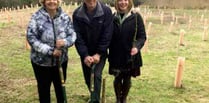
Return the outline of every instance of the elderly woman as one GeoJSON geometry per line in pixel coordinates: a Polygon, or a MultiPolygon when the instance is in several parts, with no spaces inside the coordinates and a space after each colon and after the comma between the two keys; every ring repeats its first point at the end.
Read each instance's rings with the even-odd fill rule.
{"type": "Polygon", "coordinates": [[[114,82],[114,88],[116,96],[116,102],[119,103],[126,103],[128,93],[131,86],[131,77],[135,77],[140,75],[140,68],[142,65],[142,60],[140,50],[143,46],[145,42],[146,38],[145,28],[141,16],[137,13],[132,12],[133,3],[132,0],[115,0],[115,7],[117,12],[114,15],[113,23],[114,25],[114,29],[112,39],[109,48],[109,54],[108,58],[109,62],[109,73],[115,77],[114,82]]]}
{"type": "Polygon", "coordinates": [[[65,13],[63,11],[59,5],[60,4],[60,0],[39,0],[42,5],[42,6],[38,11],[33,14],[28,26],[27,33],[27,39],[31,47],[31,52],[30,59],[31,57],[31,62],[37,82],[38,87],[39,99],[40,103],[50,103],[50,89],[51,83],[53,83],[55,90],[57,101],[57,103],[63,103],[64,100],[63,93],[61,85],[61,80],[59,74],[58,66],[57,62],[58,58],[61,65],[64,73],[64,77],[66,81],[66,72],[68,60],[68,48],[73,45],[76,39],[76,34],[74,31],[70,17],[65,13]]]}

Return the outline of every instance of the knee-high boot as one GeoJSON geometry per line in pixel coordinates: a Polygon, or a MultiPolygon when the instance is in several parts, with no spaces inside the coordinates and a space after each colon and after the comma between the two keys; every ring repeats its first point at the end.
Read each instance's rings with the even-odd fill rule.
{"type": "Polygon", "coordinates": [[[131,87],[131,82],[130,78],[125,78],[127,79],[124,79],[122,86],[122,90],[121,103],[127,103],[126,100],[127,102],[127,97],[130,89],[131,87]]]}
{"type": "Polygon", "coordinates": [[[114,89],[116,97],[116,103],[122,103],[121,100],[122,86],[122,82],[116,78],[115,77],[114,84],[114,89]]]}

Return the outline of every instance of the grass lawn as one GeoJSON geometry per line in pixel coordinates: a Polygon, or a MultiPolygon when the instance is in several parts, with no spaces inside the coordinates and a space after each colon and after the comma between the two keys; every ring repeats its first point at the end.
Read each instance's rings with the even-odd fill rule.
{"type": "MultiPolygon", "coordinates": [[[[142,53],[144,65],[141,69],[142,73],[140,77],[132,78],[132,86],[128,98],[128,103],[209,103],[209,47],[209,38],[207,37],[207,41],[202,41],[203,27],[204,23],[200,20],[202,15],[204,14],[204,19],[209,17],[208,11],[202,10],[164,9],[147,9],[145,13],[145,8],[141,8],[141,14],[145,15],[152,12],[152,14],[147,18],[146,29],[150,21],[152,25],[150,33],[148,36],[147,52],[142,48],[142,53]],[[182,81],[182,88],[175,88],[174,83],[177,65],[177,57],[185,57],[185,62],[182,81]],[[173,30],[169,33],[168,30],[170,25],[172,12],[175,12],[175,15],[178,16],[178,24],[174,24],[173,30]],[[181,29],[185,29],[184,42],[184,46],[178,46],[179,37],[179,33],[181,29]],[[164,24],[160,24],[160,12],[163,11],[165,15],[164,20],[164,24]],[[190,29],[188,29],[188,22],[190,15],[192,18],[192,25],[190,29]]],[[[38,103],[38,96],[36,83],[29,57],[30,51],[25,48],[25,31],[32,12],[33,12],[37,9],[30,9],[16,12],[4,13],[0,14],[0,81],[0,103],[38,103]],[[13,21],[8,23],[4,17],[7,15],[11,15],[13,21]],[[19,20],[25,19],[23,24],[20,25],[19,20]],[[26,15],[26,18],[19,18],[22,14],[26,15]]],[[[84,83],[84,78],[83,76],[79,57],[74,47],[69,48],[69,63],[68,67],[66,88],[68,101],[70,103],[86,103],[89,97],[86,85],[84,83]]],[[[113,76],[108,75],[108,61],[103,72],[103,76],[106,80],[106,103],[115,103],[115,97],[113,89],[113,76]]],[[[53,87],[52,85],[51,93],[52,99],[52,103],[56,103],[56,100],[53,87]]],[[[67,12],[71,15],[73,9],[72,8],[67,12]]],[[[206,24],[208,27],[208,22],[206,24]]]]}

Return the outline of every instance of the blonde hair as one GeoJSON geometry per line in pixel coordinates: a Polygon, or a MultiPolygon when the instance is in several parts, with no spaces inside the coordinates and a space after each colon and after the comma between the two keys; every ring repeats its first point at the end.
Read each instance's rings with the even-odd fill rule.
{"type": "MultiPolygon", "coordinates": [[[[128,12],[132,9],[133,5],[133,1],[132,0],[128,0],[129,2],[128,7],[126,12],[128,12]]],[[[118,3],[119,0],[115,0],[115,7],[116,11],[121,12],[119,8],[118,3]]]]}
{"type": "MultiPolygon", "coordinates": [[[[39,0],[39,2],[43,7],[44,5],[45,0],[39,0]]],[[[59,7],[60,5],[62,1],[63,0],[57,0],[58,2],[59,7]]]]}

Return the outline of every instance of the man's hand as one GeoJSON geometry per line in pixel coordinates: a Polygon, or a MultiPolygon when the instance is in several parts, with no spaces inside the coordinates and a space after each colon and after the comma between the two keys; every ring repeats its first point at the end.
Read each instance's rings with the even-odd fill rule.
{"type": "Polygon", "coordinates": [[[54,58],[55,57],[58,57],[62,55],[62,51],[58,49],[55,49],[53,53],[54,58]]]}
{"type": "Polygon", "coordinates": [[[91,65],[94,61],[93,57],[89,56],[86,56],[84,59],[84,63],[89,67],[91,67],[91,65]]]}
{"type": "Polygon", "coordinates": [[[138,49],[135,47],[134,46],[131,50],[131,54],[132,56],[137,54],[138,53],[138,49]]]}
{"type": "Polygon", "coordinates": [[[94,60],[95,65],[96,64],[100,62],[100,57],[101,57],[97,52],[96,54],[92,56],[94,60]]]}

